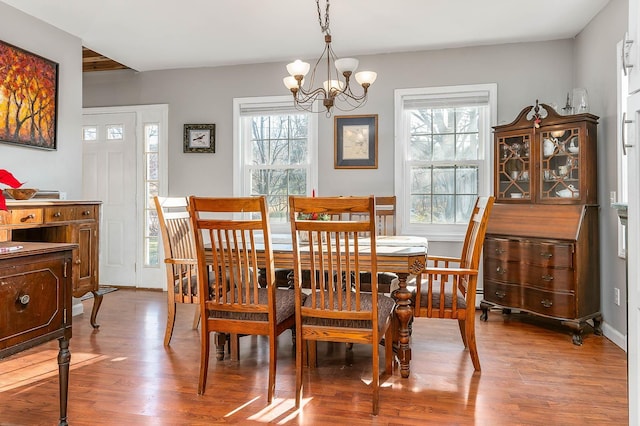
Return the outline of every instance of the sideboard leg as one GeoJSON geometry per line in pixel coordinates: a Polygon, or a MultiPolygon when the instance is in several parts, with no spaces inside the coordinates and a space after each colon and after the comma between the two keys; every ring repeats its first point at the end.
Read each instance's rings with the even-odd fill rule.
{"type": "Polygon", "coordinates": [[[94,300],[92,310],[90,321],[91,324],[93,328],[99,328],[99,324],[96,323],[96,319],[101,303],[102,303],[103,295],[101,294],[97,291],[92,291],[93,296],[94,300]]]}
{"type": "Polygon", "coordinates": [[[59,374],[59,387],[60,409],[60,415],[59,426],[68,426],[67,417],[68,385],[69,381],[69,375],[71,354],[68,348],[69,346],[69,339],[65,337],[60,339],[59,340],[59,352],[58,356],[59,374]]]}

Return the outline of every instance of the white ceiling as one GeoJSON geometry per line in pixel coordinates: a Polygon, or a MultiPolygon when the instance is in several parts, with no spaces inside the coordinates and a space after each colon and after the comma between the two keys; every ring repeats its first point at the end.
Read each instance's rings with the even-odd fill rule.
{"type": "MultiPolygon", "coordinates": [[[[315,0],[11,0],[0,0],[5,3],[36,17],[80,38],[85,46],[139,71],[180,68],[270,62],[288,62],[296,58],[317,59],[325,45],[319,25],[315,0]]],[[[610,0],[333,0],[330,7],[330,27],[333,38],[333,48],[339,57],[392,52],[438,49],[454,47],[574,38],[610,0]]],[[[319,0],[323,13],[325,0],[319,0]]]]}

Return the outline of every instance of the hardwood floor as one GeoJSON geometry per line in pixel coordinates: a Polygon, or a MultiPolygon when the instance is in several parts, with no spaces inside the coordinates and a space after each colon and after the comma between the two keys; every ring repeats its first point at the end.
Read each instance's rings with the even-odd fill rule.
{"type": "MultiPolygon", "coordinates": [[[[294,409],[294,353],[288,331],[279,338],[276,391],[274,402],[266,406],[268,371],[268,346],[265,338],[245,337],[241,339],[241,362],[217,361],[212,354],[206,395],[197,396],[199,360],[199,331],[191,330],[193,306],[179,305],[171,348],[163,347],[166,310],[166,292],[122,290],[105,295],[98,319],[101,327],[95,332],[89,324],[92,300],[85,301],[85,314],[75,317],[70,347],[72,358],[68,414],[70,425],[200,425],[218,423],[241,424],[360,424],[419,425],[429,424],[526,425],[619,425],[628,423],[626,353],[605,338],[586,333],[582,347],[574,346],[567,331],[542,324],[527,316],[504,316],[498,311],[490,312],[488,323],[477,321],[477,339],[482,371],[475,374],[468,352],[463,349],[456,321],[417,319],[413,324],[411,377],[403,380],[398,371],[381,379],[380,416],[371,417],[370,368],[370,347],[355,344],[352,352],[345,351],[345,344],[318,344],[319,367],[305,376],[303,409],[294,409]]],[[[57,342],[52,342],[0,361],[0,425],[54,425],[58,418],[57,342]]],[[[381,345],[381,364],[384,355],[381,345]]]]}

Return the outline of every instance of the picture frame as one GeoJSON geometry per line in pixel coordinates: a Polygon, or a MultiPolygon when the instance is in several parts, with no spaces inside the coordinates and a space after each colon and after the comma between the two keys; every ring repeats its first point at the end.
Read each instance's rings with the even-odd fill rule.
{"type": "Polygon", "coordinates": [[[0,40],[0,142],[14,145],[47,150],[57,150],[58,74],[58,63],[0,40]]]}
{"type": "Polygon", "coordinates": [[[334,116],[334,148],[335,155],[334,164],[334,168],[339,169],[377,169],[378,165],[378,114],[371,115],[334,116]]]}
{"type": "Polygon", "coordinates": [[[184,153],[215,153],[215,124],[184,124],[184,153]]]}

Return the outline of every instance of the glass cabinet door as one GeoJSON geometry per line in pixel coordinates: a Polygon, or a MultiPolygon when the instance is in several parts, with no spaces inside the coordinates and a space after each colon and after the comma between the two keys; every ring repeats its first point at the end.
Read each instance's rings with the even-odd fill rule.
{"type": "Polygon", "coordinates": [[[578,128],[553,129],[545,130],[540,133],[540,159],[541,163],[539,181],[540,179],[540,199],[558,201],[562,199],[575,200],[580,198],[581,181],[580,164],[580,145],[582,139],[578,128]]]}
{"type": "Polygon", "coordinates": [[[519,135],[507,135],[498,137],[497,158],[498,171],[496,177],[498,190],[496,195],[498,199],[507,200],[531,200],[532,195],[531,192],[531,142],[529,133],[519,135]]]}

